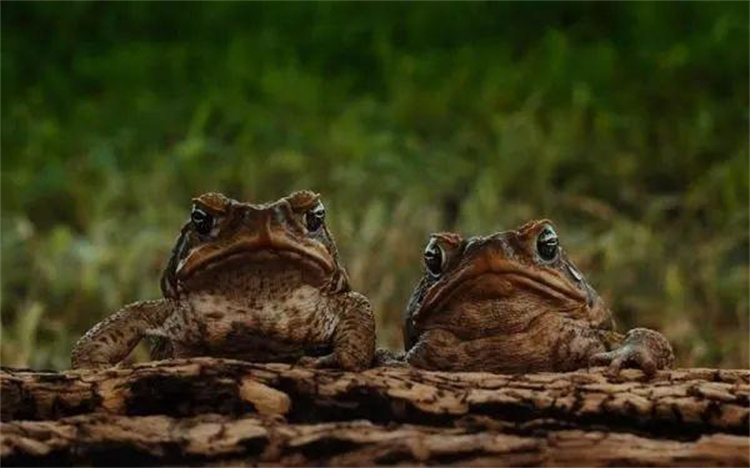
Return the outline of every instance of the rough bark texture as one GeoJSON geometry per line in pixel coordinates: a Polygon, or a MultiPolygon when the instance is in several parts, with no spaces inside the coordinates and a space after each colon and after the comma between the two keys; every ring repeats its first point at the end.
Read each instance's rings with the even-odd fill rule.
{"type": "Polygon", "coordinates": [[[161,362],[98,371],[38,372],[6,368],[0,374],[2,397],[0,435],[0,460],[4,465],[53,464],[214,464],[353,465],[394,464],[557,465],[749,465],[750,370],[685,369],[661,372],[650,381],[638,370],[625,370],[617,377],[606,376],[601,369],[560,374],[546,373],[512,376],[481,373],[453,373],[427,372],[409,368],[378,368],[359,373],[202,358],[161,362]]]}

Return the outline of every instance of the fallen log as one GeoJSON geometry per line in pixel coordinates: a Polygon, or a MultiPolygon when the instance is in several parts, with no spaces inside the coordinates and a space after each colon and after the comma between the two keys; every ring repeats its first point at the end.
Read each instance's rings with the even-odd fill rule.
{"type": "Polygon", "coordinates": [[[552,431],[536,436],[521,436],[490,431],[475,432],[464,428],[442,428],[408,425],[385,427],[363,421],[314,424],[310,425],[290,424],[274,418],[205,415],[179,419],[162,416],[131,417],[96,414],[68,418],[57,421],[26,421],[4,424],[1,450],[4,465],[136,465],[214,463],[238,465],[256,464],[353,466],[358,465],[397,464],[561,465],[607,466],[613,464],[663,466],[686,465],[747,465],[748,437],[719,434],[704,436],[693,442],[651,439],[625,433],[571,430],[552,431]]]}
{"type": "Polygon", "coordinates": [[[522,465],[749,465],[750,370],[683,369],[660,372],[651,380],[638,370],[625,370],[616,378],[596,369],[575,372],[516,375],[428,372],[410,368],[377,368],[358,373],[207,358],[165,361],[94,371],[43,372],[4,368],[0,373],[0,461],[4,464],[115,464],[127,457],[126,464],[183,464],[206,463],[308,465],[439,464],[522,465]]]}

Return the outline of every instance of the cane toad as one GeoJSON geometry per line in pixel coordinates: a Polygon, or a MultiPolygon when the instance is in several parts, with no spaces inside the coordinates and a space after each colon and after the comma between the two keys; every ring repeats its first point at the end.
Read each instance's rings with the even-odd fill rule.
{"type": "Polygon", "coordinates": [[[454,233],[432,234],[424,253],[425,273],[415,290],[407,307],[404,328],[404,338],[407,362],[417,367],[436,370],[469,371],[492,371],[502,373],[517,373],[539,371],[567,371],[591,365],[609,365],[612,372],[617,373],[622,366],[637,367],[651,375],[658,369],[671,366],[673,359],[672,347],[660,333],[639,327],[623,335],[613,331],[613,321],[609,310],[581,273],[566,256],[551,221],[531,221],[518,230],[465,239],[454,233]]]}
{"type": "Polygon", "coordinates": [[[78,341],[72,353],[72,367],[98,367],[114,364],[124,359],[144,336],[153,340],[151,358],[156,359],[197,356],[229,357],[261,362],[294,362],[301,359],[312,365],[356,370],[368,367],[372,359],[375,343],[374,319],[370,304],[364,296],[350,290],[347,275],[339,260],[336,245],[325,223],[325,209],[318,194],[308,191],[298,191],[273,203],[261,204],[242,203],[217,193],[207,193],[194,199],[190,220],[183,227],[161,280],[163,299],[135,303],[127,306],[95,326],[78,341]]]}

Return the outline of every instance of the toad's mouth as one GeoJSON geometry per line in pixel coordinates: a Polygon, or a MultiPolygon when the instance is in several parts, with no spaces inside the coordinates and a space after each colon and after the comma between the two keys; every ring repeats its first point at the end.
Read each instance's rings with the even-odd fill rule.
{"type": "Polygon", "coordinates": [[[555,303],[585,303],[587,299],[585,293],[573,285],[555,270],[526,268],[506,260],[489,258],[488,260],[475,262],[458,271],[447,278],[439,280],[425,296],[413,317],[415,321],[427,314],[444,309],[450,309],[467,302],[495,302],[504,300],[511,296],[524,292],[547,298],[555,303]]]}
{"type": "Polygon", "coordinates": [[[253,272],[261,272],[268,269],[287,270],[296,269],[314,274],[321,277],[327,277],[332,275],[335,269],[333,261],[313,247],[308,248],[292,243],[273,242],[275,245],[263,245],[257,242],[240,241],[229,248],[219,249],[213,249],[209,247],[185,258],[177,267],[177,275],[179,280],[186,281],[195,276],[203,276],[203,272],[214,274],[218,271],[235,271],[240,275],[242,271],[253,272]]]}

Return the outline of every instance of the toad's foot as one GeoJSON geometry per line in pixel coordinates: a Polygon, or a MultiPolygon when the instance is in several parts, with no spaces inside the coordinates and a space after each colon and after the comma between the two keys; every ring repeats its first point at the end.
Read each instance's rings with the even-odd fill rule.
{"type": "MultiPolygon", "coordinates": [[[[378,348],[375,352],[372,362],[372,367],[408,367],[408,363],[406,362],[404,353],[397,353],[386,349],[378,348]]],[[[336,357],[335,352],[321,357],[316,357],[304,356],[299,359],[296,364],[303,367],[322,368],[333,368],[340,367],[339,363],[336,357]]]]}
{"type": "Polygon", "coordinates": [[[337,359],[335,353],[330,354],[319,357],[304,356],[297,360],[296,365],[305,367],[318,368],[333,368],[340,367],[337,359]]]}
{"type": "Polygon", "coordinates": [[[402,352],[398,353],[382,348],[376,350],[373,362],[373,367],[408,367],[408,364],[405,359],[405,354],[402,352]]]}
{"type": "Polygon", "coordinates": [[[642,328],[635,328],[628,332],[622,345],[618,348],[608,352],[599,353],[592,356],[589,361],[590,366],[609,366],[609,374],[618,375],[622,367],[628,367],[639,368],[649,377],[653,376],[657,370],[671,367],[674,360],[674,355],[670,344],[664,336],[653,330],[642,328]]]}

